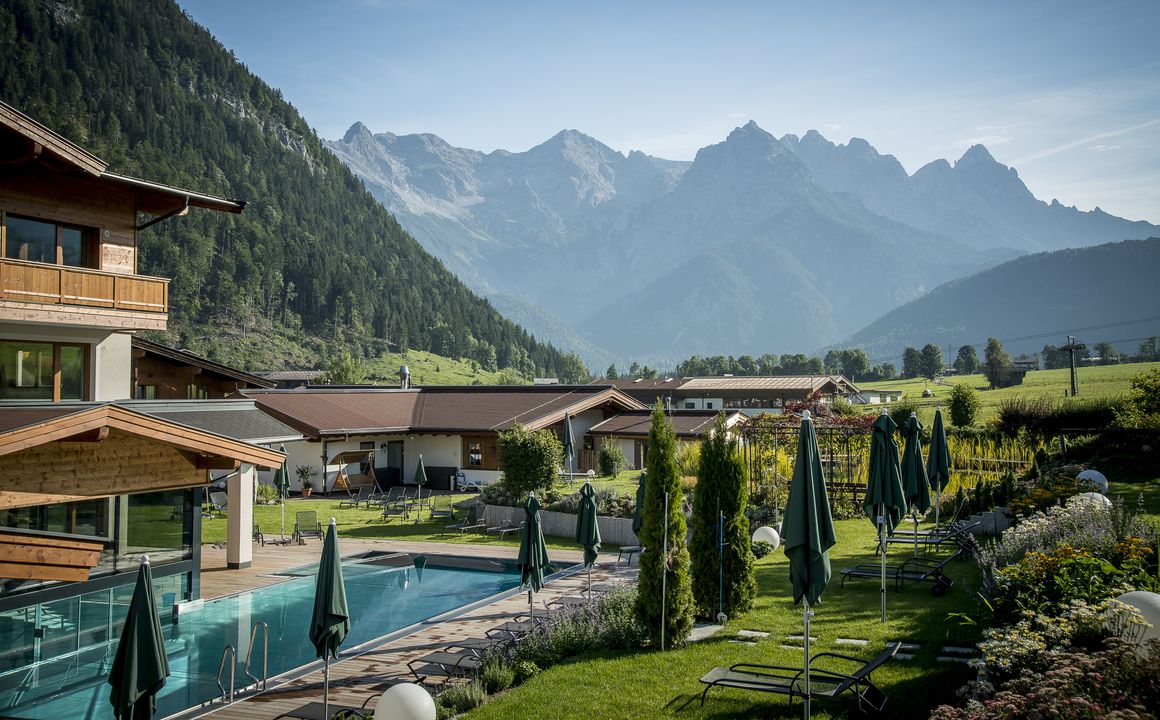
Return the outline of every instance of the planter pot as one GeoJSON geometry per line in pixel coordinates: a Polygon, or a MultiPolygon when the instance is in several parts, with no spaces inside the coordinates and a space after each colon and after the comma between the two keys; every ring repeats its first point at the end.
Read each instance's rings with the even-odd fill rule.
{"type": "Polygon", "coordinates": [[[307,498],[311,496],[312,491],[311,487],[307,486],[302,489],[302,497],[307,498]]]}

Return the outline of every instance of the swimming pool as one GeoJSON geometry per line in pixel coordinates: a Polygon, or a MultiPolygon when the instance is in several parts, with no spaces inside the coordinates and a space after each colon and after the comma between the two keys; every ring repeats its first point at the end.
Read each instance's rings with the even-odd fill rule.
{"type": "MultiPolygon", "coordinates": [[[[236,671],[237,687],[252,682],[243,674],[252,628],[261,621],[269,627],[268,674],[271,678],[317,660],[307,635],[313,606],[316,565],[280,573],[290,579],[240,594],[219,598],[182,612],[175,623],[163,625],[171,674],[159,696],[156,717],[163,718],[200,705],[221,695],[215,680],[225,645],[232,645],[238,652],[236,671]]],[[[344,581],[352,616],[351,629],[342,647],[348,649],[518,586],[519,574],[513,563],[428,555],[426,566],[418,571],[410,555],[375,553],[343,560],[344,581]]],[[[110,717],[109,686],[105,681],[115,650],[115,640],[79,654],[63,680],[55,677],[52,687],[40,687],[34,678],[21,692],[0,694],[0,714],[6,717],[45,720],[66,717],[75,720],[110,717]]],[[[259,630],[250,672],[261,677],[261,634],[259,630]]],[[[222,681],[228,686],[228,665],[222,681]]]]}

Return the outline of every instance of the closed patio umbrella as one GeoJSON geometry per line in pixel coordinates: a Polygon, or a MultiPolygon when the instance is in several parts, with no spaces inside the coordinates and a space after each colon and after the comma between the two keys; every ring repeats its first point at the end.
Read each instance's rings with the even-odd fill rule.
{"type": "MultiPolygon", "coordinates": [[[[276,471],[274,477],[274,485],[277,489],[279,494],[281,517],[280,540],[285,540],[285,517],[284,502],[289,490],[289,481],[285,457],[282,463],[276,471]]],[[[281,445],[280,450],[285,455],[285,446],[281,445]]]]}
{"type": "Polygon", "coordinates": [[[348,609],[337,537],[335,520],[332,516],[325,538],[317,577],[315,599],[308,637],[316,650],[317,657],[324,659],[324,717],[328,717],[329,661],[332,657],[337,657],[337,651],[350,629],[350,614],[348,609]]]}
{"type": "Polygon", "coordinates": [[[563,422],[563,449],[566,460],[566,470],[569,474],[574,472],[575,443],[572,429],[570,413],[566,413],[563,422]]]}
{"type": "Polygon", "coordinates": [[[882,574],[881,579],[881,620],[886,621],[886,535],[893,531],[904,515],[907,505],[901,479],[901,471],[897,444],[894,439],[894,432],[897,426],[887,413],[883,412],[873,425],[869,461],[869,473],[864,508],[865,515],[878,527],[882,574]]]}
{"type": "Polygon", "coordinates": [[[413,478],[414,482],[418,486],[417,491],[416,514],[416,521],[418,523],[422,505],[421,493],[423,485],[428,481],[423,460],[422,454],[420,454],[417,466],[413,478]]]}
{"type": "Polygon", "coordinates": [[[584,563],[587,568],[589,597],[591,598],[591,570],[597,558],[601,542],[601,538],[597,518],[596,493],[590,482],[586,481],[580,491],[580,501],[577,515],[576,542],[584,547],[584,563]]]}
{"type": "Polygon", "coordinates": [[[921,451],[921,437],[922,425],[913,411],[904,428],[904,450],[901,463],[901,477],[905,496],[913,518],[915,528],[914,545],[914,556],[918,556],[918,514],[926,512],[931,507],[925,467],[921,451]]]}
{"type": "Polygon", "coordinates": [[[170,674],[161,626],[155,603],[148,557],[143,555],[133,593],[107,681],[112,687],[110,696],[114,717],[118,720],[146,720],[153,717],[156,709],[156,697],[170,674]]]}
{"type": "Polygon", "coordinates": [[[935,493],[935,525],[938,526],[941,501],[941,491],[949,484],[951,463],[946,435],[942,416],[941,408],[936,408],[931,441],[929,449],[926,469],[928,482],[935,493]]]}
{"type": "Polygon", "coordinates": [[[532,611],[533,593],[543,588],[545,574],[549,561],[546,545],[542,530],[539,511],[541,506],[534,494],[530,493],[524,505],[526,517],[521,539],[517,563],[521,573],[520,587],[527,587],[529,595],[529,610],[532,611]]]}
{"type": "Polygon", "coordinates": [[[646,471],[641,471],[639,478],[639,482],[636,494],[636,506],[632,522],[632,530],[638,537],[643,526],[643,508],[645,503],[646,483],[647,475],[646,471]]]}
{"type": "Polygon", "coordinates": [[[804,602],[803,612],[805,659],[805,718],[810,716],[810,629],[811,605],[818,602],[831,577],[828,550],[835,544],[836,540],[815,431],[808,411],[803,411],[797,453],[782,530],[782,538],[789,563],[794,603],[804,602]]]}

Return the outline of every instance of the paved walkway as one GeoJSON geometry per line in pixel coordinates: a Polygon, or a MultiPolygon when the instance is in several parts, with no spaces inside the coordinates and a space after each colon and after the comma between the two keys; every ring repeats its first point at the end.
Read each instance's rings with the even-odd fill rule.
{"type": "MultiPolygon", "coordinates": [[[[527,593],[520,593],[458,615],[427,623],[411,634],[377,646],[373,642],[348,651],[330,665],[330,703],[360,707],[366,698],[378,696],[398,678],[410,678],[406,662],[458,639],[483,636],[487,630],[528,611],[527,593]]],[[[306,546],[255,546],[253,566],[242,570],[226,570],[225,549],[206,545],[202,552],[202,596],[208,599],[282,581],[268,574],[316,562],[321,552],[321,541],[310,540],[306,546]]],[[[267,720],[322,698],[322,665],[319,661],[302,671],[271,679],[267,692],[246,696],[230,705],[206,708],[207,717],[217,720],[267,720]]],[[[345,557],[372,550],[515,559],[518,548],[476,545],[346,539],[340,538],[340,550],[345,557]]],[[[551,581],[536,597],[537,606],[563,595],[577,595],[586,585],[587,573],[579,572],[551,581]]],[[[630,582],[636,578],[636,565],[629,569],[616,565],[615,556],[603,555],[592,575],[594,584],[630,582]]],[[[551,550],[552,560],[581,562],[582,551],[551,550]]]]}

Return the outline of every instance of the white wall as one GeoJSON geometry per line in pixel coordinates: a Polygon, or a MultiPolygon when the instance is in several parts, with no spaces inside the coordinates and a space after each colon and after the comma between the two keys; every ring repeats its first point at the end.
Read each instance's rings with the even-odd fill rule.
{"type": "Polygon", "coordinates": [[[721,410],[724,406],[723,398],[715,397],[683,397],[674,403],[674,409],[721,410]],[[690,402],[692,407],[687,407],[690,402]]]}

